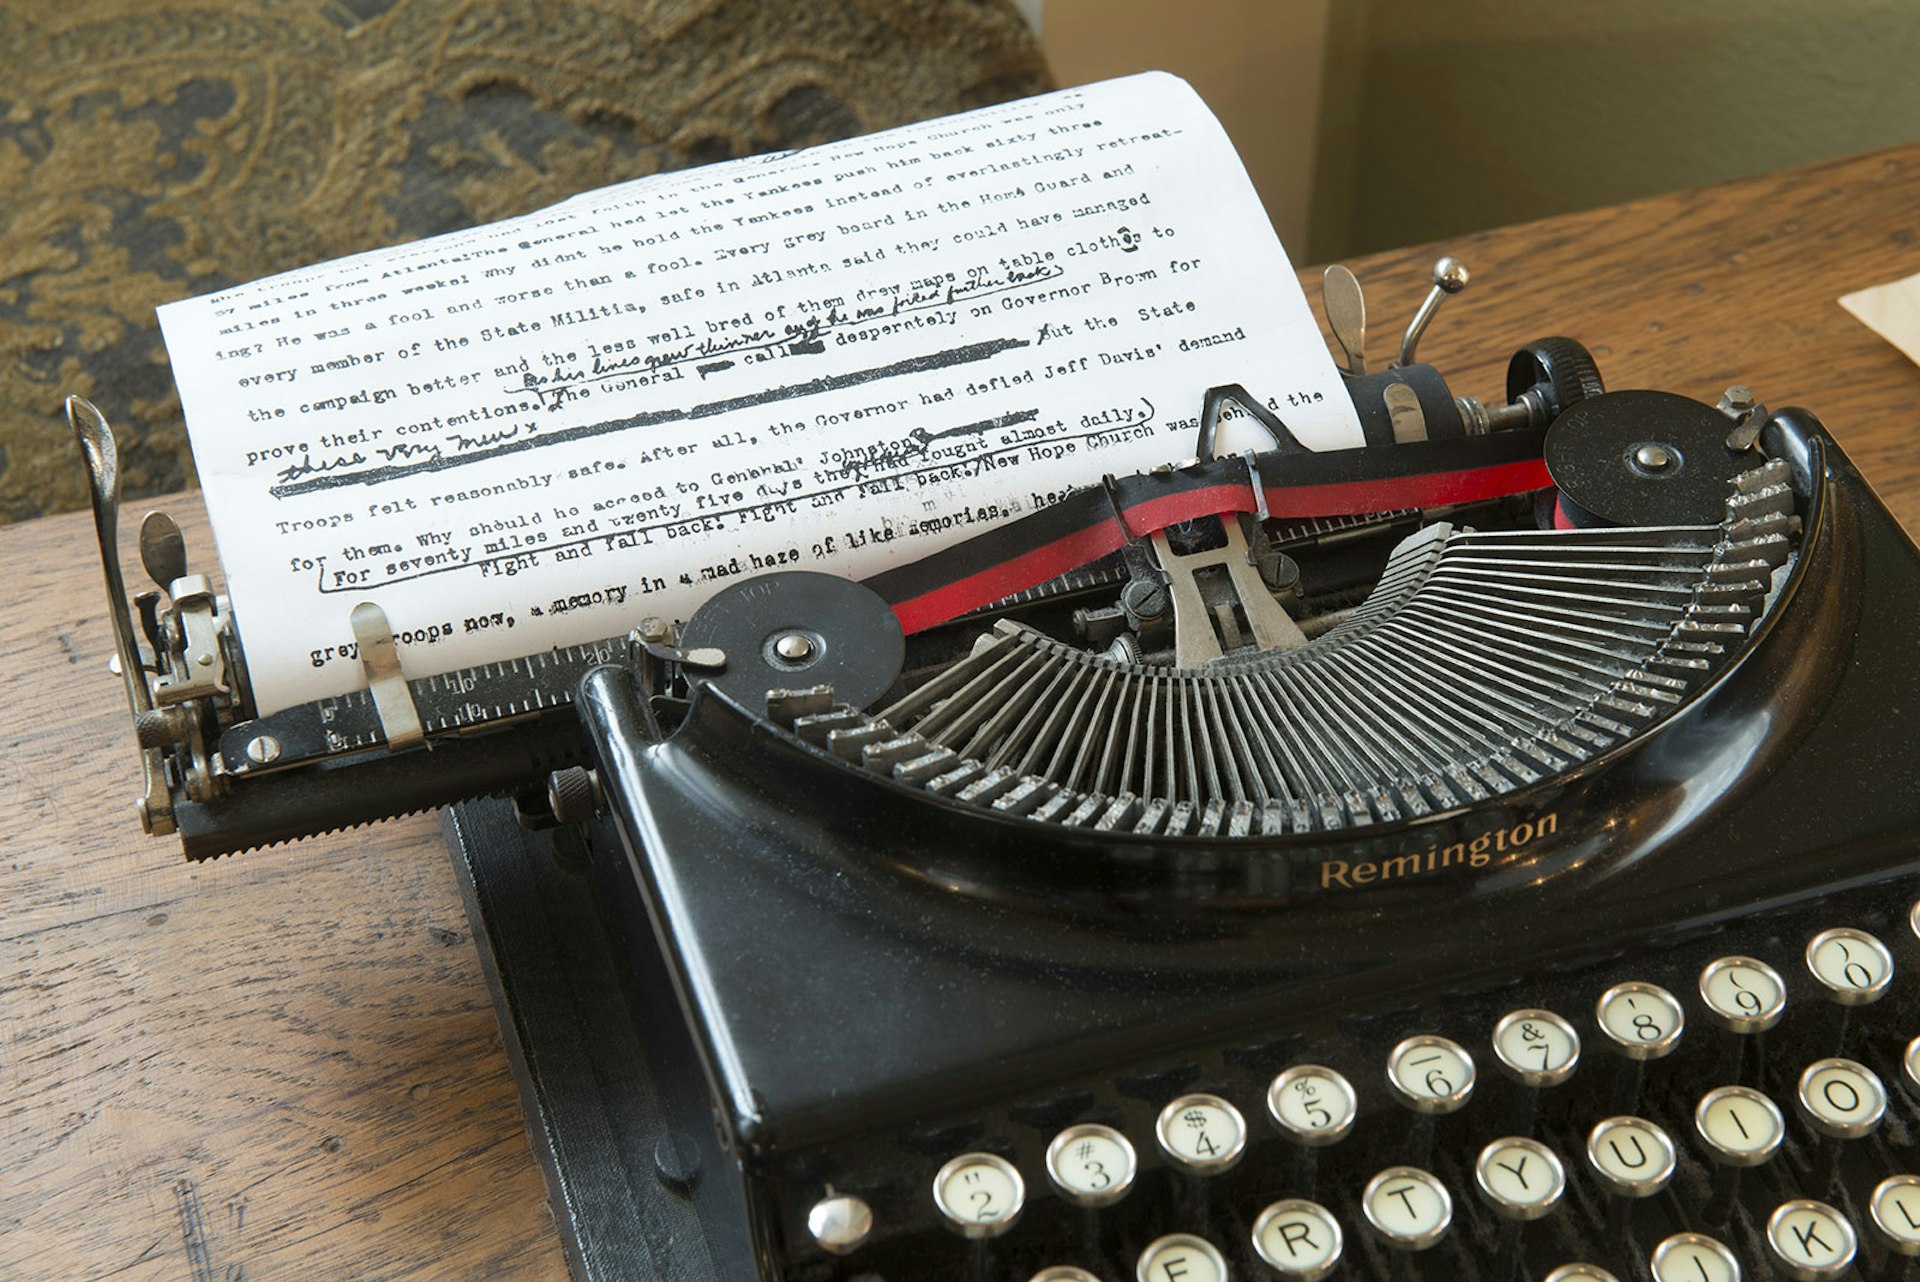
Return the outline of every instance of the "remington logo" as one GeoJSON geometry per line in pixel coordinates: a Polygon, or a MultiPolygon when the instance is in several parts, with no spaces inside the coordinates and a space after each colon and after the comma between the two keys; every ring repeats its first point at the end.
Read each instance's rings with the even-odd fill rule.
{"type": "Polygon", "coordinates": [[[1557,811],[1510,827],[1485,830],[1469,840],[1375,860],[1326,860],[1321,865],[1321,889],[1342,888],[1351,889],[1439,871],[1455,865],[1479,869],[1491,862],[1495,855],[1518,850],[1537,839],[1557,832],[1557,811]]]}

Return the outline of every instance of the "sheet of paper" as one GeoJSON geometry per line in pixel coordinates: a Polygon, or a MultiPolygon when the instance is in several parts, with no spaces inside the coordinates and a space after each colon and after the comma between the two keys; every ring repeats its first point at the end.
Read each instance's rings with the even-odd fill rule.
{"type": "Polygon", "coordinates": [[[1851,293],[1839,299],[1840,305],[1902,352],[1916,364],[1920,364],[1920,273],[1896,281],[1851,293]]]}
{"type": "Polygon", "coordinates": [[[764,570],[805,567],[861,578],[1100,480],[1192,456],[1203,389],[1236,381],[1268,401],[1307,446],[1359,445],[1359,427],[1299,286],[1225,135],[1188,85],[1156,72],[835,144],[621,184],[518,219],[312,267],[163,308],[160,314],[261,713],[363,686],[348,620],[355,603],[377,601],[390,619],[411,678],[622,633],[647,614],[682,619],[726,582],[764,570]]]}

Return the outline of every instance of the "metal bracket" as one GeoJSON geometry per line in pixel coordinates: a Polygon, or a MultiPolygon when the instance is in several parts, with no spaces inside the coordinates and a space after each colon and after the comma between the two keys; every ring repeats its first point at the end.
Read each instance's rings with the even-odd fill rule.
{"type": "Polygon", "coordinates": [[[179,673],[164,673],[154,682],[154,702],[163,707],[179,704],[195,698],[228,694],[228,685],[215,598],[210,581],[203,575],[187,575],[173,581],[168,589],[181,648],[179,673]]]}
{"type": "Polygon", "coordinates": [[[1205,462],[1215,458],[1214,448],[1220,419],[1229,404],[1235,405],[1253,417],[1268,433],[1279,451],[1291,453],[1306,453],[1310,452],[1290,431],[1276,413],[1256,398],[1241,384],[1222,385],[1208,389],[1203,400],[1195,457],[1205,462]]]}
{"type": "Polygon", "coordinates": [[[1174,615],[1176,664],[1184,668],[1196,668],[1223,657],[1225,652],[1196,575],[1199,570],[1223,565],[1260,650],[1301,647],[1307,640],[1297,624],[1275,600],[1252,563],[1244,531],[1238,518],[1223,515],[1220,520],[1226,537],[1222,547],[1182,555],[1172,551],[1164,530],[1149,535],[1165,579],[1174,615]]]}

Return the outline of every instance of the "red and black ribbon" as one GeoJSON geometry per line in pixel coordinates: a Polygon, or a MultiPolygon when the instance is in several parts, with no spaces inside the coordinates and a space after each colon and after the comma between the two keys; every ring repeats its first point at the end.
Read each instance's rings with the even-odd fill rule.
{"type": "MultiPolygon", "coordinates": [[[[1179,470],[1134,475],[1082,491],[1016,520],[864,581],[889,602],[908,635],[922,631],[1072,571],[1159,529],[1205,516],[1259,511],[1247,460],[1239,455],[1179,470]]],[[[1457,505],[1542,489],[1551,484],[1542,457],[1543,427],[1438,441],[1309,453],[1270,451],[1253,459],[1271,518],[1302,519],[1457,505]]]]}

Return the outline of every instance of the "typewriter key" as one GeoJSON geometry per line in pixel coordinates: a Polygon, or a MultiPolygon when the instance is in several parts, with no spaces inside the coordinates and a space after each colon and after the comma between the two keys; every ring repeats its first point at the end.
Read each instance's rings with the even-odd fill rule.
{"type": "Polygon", "coordinates": [[[1916,1037],[1907,1044],[1903,1057],[1903,1066],[1909,1089],[1920,1095],[1920,1037],[1916,1037]]]}
{"type": "Polygon", "coordinates": [[[1226,1262],[1220,1251],[1204,1239],[1191,1234],[1175,1233],[1156,1239],[1141,1252],[1136,1267],[1136,1282],[1228,1282],[1229,1274],[1226,1262]]]}
{"type": "Polygon", "coordinates": [[[1831,1058],[1815,1062],[1803,1072],[1798,1082],[1797,1095],[1800,1110],[1814,1128],[1827,1136],[1838,1139],[1857,1139],[1872,1133],[1883,1119],[1886,1105],[1885,1090],[1878,1076],[1865,1066],[1849,1059],[1831,1058]]]}
{"type": "Polygon", "coordinates": [[[1592,1169],[1609,1190],[1623,1197],[1636,1199],[1649,1197],[1664,1189],[1675,1171],[1676,1153],[1671,1140],[1661,1127],[1642,1118],[1621,1116],[1606,1119],[1595,1126],[1588,1137],[1587,1156],[1592,1169]]]}
{"type": "Polygon", "coordinates": [[[1778,972],[1763,962],[1748,957],[1731,956],[1715,959],[1701,972],[1699,991],[1704,1004],[1717,1023],[1735,1034],[1749,1034],[1764,1031],[1778,1023],[1785,1006],[1785,984],[1778,972]]]}
{"type": "Polygon", "coordinates": [[[1561,1084],[1571,1076],[1578,1065],[1580,1046],[1579,1035],[1568,1021],[1553,1012],[1540,1009],[1524,1009],[1510,1012],[1499,1021],[1494,1031],[1492,1044],[1496,1057],[1507,1076],[1523,1086],[1542,1088],[1561,1084]]]}
{"type": "Polygon", "coordinates": [[[1371,1226],[1388,1246],[1405,1251],[1424,1250],[1436,1244],[1445,1234],[1452,1219],[1452,1200],[1444,1185],[1434,1176],[1416,1167],[1398,1166],[1381,1171],[1366,1185],[1362,1195],[1362,1210],[1371,1226]]]}
{"type": "Polygon", "coordinates": [[[1617,1278],[1609,1271],[1596,1265],[1580,1262],[1572,1262],[1558,1266],[1546,1275],[1542,1282],[1618,1282],[1617,1278]]]}
{"type": "Polygon", "coordinates": [[[1024,1183],[1017,1169],[1005,1159],[992,1153],[972,1152],[951,1159],[938,1172],[932,1184],[935,1204],[952,1229],[969,1238],[995,1238],[1012,1227],[1019,1217],[1024,1205],[1024,1183]]]}
{"type": "Polygon", "coordinates": [[[1267,1090],[1267,1107],[1274,1124],[1293,1141],[1311,1148],[1332,1145],[1349,1133],[1357,1115],[1357,1099],[1352,1086],[1342,1074],[1323,1066],[1309,1064],[1290,1067],[1275,1077],[1267,1090]]]}
{"type": "Polygon", "coordinates": [[[1778,1149],[1785,1135],[1785,1119],[1772,1100],[1757,1091],[1742,1086],[1724,1086],[1710,1091],[1700,1099],[1694,1114],[1695,1128],[1716,1164],[1734,1167],[1755,1166],[1767,1161],[1778,1149]]]}
{"type": "Polygon", "coordinates": [[[1808,943],[1805,954],[1806,965],[1813,976],[1823,987],[1831,1001],[1845,1006],[1864,1005],[1878,1000],[1888,989],[1894,970],[1892,956],[1879,938],[1848,926],[1822,931],[1808,943]]]}
{"type": "Polygon", "coordinates": [[[1043,1268],[1029,1279],[1029,1282],[1101,1282],[1096,1275],[1078,1266],[1066,1265],[1055,1265],[1043,1268]]]}
{"type": "Polygon", "coordinates": [[[1339,1224],[1327,1209],[1311,1200],[1289,1199],[1270,1204],[1260,1213],[1251,1230],[1252,1245],[1259,1257],[1288,1282],[1318,1282],[1329,1275],[1338,1263],[1343,1249],[1343,1237],[1339,1224]]]}
{"type": "Polygon", "coordinates": [[[1494,1140],[1481,1150],[1475,1165],[1475,1182],[1481,1198],[1506,1220],[1525,1221],[1541,1218],[1557,1205],[1565,1189],[1565,1168],[1553,1150],[1537,1140],[1521,1137],[1507,1137],[1494,1140]]]}
{"type": "Polygon", "coordinates": [[[1191,1094],[1175,1099],[1162,1110],[1156,1122],[1156,1134],[1161,1150],[1178,1166],[1192,1174],[1215,1175],[1230,1169],[1240,1160],[1245,1147],[1246,1133],[1244,1119],[1236,1107],[1219,1097],[1207,1094],[1191,1094]]]}
{"type": "Polygon", "coordinates": [[[1799,1282],[1831,1282],[1847,1273],[1856,1254],[1857,1241],[1854,1229],[1844,1216],[1828,1204],[1810,1199],[1796,1199],[1778,1206],[1766,1221],[1766,1237],[1771,1253],[1787,1275],[1799,1282]]]}
{"type": "Polygon", "coordinates": [[[808,1229],[818,1245],[832,1254],[845,1254],[855,1250],[865,1243],[873,1227],[873,1216],[870,1206],[864,1199],[849,1194],[830,1194],[815,1203],[807,1217],[808,1229]]]}
{"type": "Polygon", "coordinates": [[[1388,1083],[1395,1097],[1418,1113],[1437,1115],[1455,1112],[1466,1104],[1474,1089],[1477,1074],[1471,1055],[1455,1042],[1440,1036],[1422,1035],[1409,1038],[1398,1044],[1390,1054],[1387,1069],[1388,1083]]]}
{"type": "Polygon", "coordinates": [[[1596,1006],[1597,1021],[1616,1052],[1630,1060],[1645,1061],[1664,1057],[1678,1045],[1685,1023],[1683,1008],[1670,992],[1653,984],[1635,981],[1615,985],[1602,995],[1596,1006]]]}
{"type": "Polygon", "coordinates": [[[1887,1247],[1897,1254],[1909,1257],[1920,1256],[1920,1175],[1901,1174],[1887,1178],[1875,1187],[1869,1199],[1869,1212],[1872,1224],[1887,1247]]]}
{"type": "Polygon", "coordinates": [[[1067,1201],[1087,1209],[1115,1204],[1131,1190],[1137,1170],[1137,1156],[1131,1143],[1119,1132],[1104,1125],[1089,1123],[1070,1126],[1054,1137],[1046,1152],[1046,1169],[1051,1184],[1067,1201]]]}
{"type": "Polygon", "coordinates": [[[1651,1272],[1654,1282],[1740,1282],[1741,1272],[1737,1259],[1729,1248],[1714,1238],[1699,1233],[1685,1232],[1668,1237],[1656,1246],[1651,1258],[1651,1272]]]}
{"type": "Polygon", "coordinates": [[[1920,940],[1920,900],[1916,900],[1910,908],[1908,916],[1908,922],[1911,933],[1920,940]]]}

